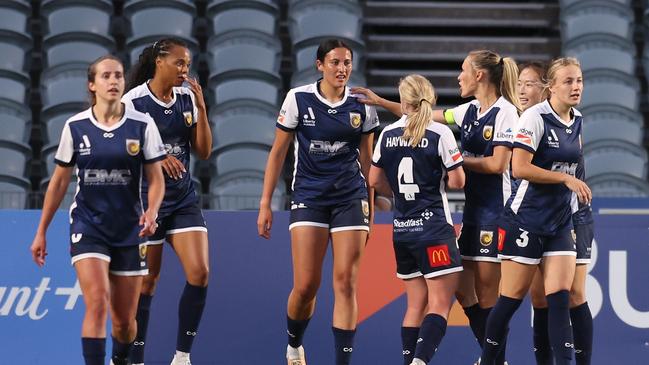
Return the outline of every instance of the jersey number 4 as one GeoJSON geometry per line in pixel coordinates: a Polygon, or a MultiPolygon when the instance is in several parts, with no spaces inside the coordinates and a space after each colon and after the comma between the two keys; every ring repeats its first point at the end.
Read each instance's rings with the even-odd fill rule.
{"type": "Polygon", "coordinates": [[[404,194],[404,199],[410,201],[415,200],[415,194],[420,192],[419,186],[414,183],[413,163],[413,159],[410,157],[405,157],[401,159],[398,168],[398,179],[399,193],[404,194]]]}

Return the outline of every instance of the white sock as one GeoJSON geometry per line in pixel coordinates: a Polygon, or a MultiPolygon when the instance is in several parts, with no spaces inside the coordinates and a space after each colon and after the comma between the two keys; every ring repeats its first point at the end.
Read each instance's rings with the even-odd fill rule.
{"type": "Polygon", "coordinates": [[[295,348],[289,345],[287,345],[286,358],[290,360],[293,360],[301,358],[300,357],[299,347],[297,348],[295,348]]]}
{"type": "Polygon", "coordinates": [[[190,353],[179,351],[177,350],[175,354],[175,357],[178,358],[184,358],[189,359],[190,355],[190,353]]]}
{"type": "Polygon", "coordinates": [[[427,365],[424,361],[418,358],[414,358],[411,364],[409,365],[427,365]]]}

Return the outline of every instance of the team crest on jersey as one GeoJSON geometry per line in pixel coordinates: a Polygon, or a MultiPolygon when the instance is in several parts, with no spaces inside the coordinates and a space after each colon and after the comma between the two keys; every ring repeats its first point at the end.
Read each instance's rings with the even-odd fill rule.
{"type": "Polygon", "coordinates": [[[365,200],[363,200],[361,201],[362,205],[362,211],[365,217],[368,217],[370,213],[369,206],[368,202],[365,200]]]}
{"type": "Polygon", "coordinates": [[[140,141],[136,139],[126,139],[126,149],[128,154],[132,156],[137,156],[140,151],[140,141]]]}
{"type": "Polygon", "coordinates": [[[183,113],[184,117],[184,120],[187,127],[189,127],[191,126],[193,122],[193,118],[191,110],[183,113]]]}
{"type": "Polygon", "coordinates": [[[484,126],[483,133],[483,138],[486,140],[491,140],[493,135],[493,126],[484,126]]]}
{"type": "Polygon", "coordinates": [[[147,244],[145,243],[139,245],[139,255],[141,260],[145,260],[146,259],[147,249],[147,244]]]}
{"type": "Polygon", "coordinates": [[[361,123],[361,115],[358,113],[350,113],[350,123],[353,128],[357,128],[360,127],[361,123]]]}
{"type": "Polygon", "coordinates": [[[480,243],[484,246],[489,246],[493,241],[493,232],[491,231],[482,231],[481,229],[480,234],[480,243]]]}

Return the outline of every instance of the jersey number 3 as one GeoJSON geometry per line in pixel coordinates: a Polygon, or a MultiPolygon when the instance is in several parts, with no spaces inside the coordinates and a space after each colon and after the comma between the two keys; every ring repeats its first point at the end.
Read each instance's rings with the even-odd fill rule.
{"type": "Polygon", "coordinates": [[[415,194],[420,192],[418,185],[414,183],[413,163],[413,159],[410,157],[405,157],[401,159],[398,168],[398,179],[399,193],[404,194],[405,200],[410,201],[415,200],[415,194]]]}

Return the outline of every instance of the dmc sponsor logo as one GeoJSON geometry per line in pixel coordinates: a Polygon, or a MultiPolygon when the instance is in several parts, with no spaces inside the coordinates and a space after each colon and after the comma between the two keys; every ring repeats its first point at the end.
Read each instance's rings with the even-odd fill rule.
{"type": "Polygon", "coordinates": [[[575,176],[576,173],[577,163],[562,162],[553,162],[551,169],[551,171],[560,172],[562,172],[572,176],[575,176]]]}
{"type": "Polygon", "coordinates": [[[131,174],[130,170],[126,169],[115,169],[108,171],[104,169],[85,169],[84,172],[84,185],[126,185],[130,183],[131,179],[131,174]]]}
{"type": "Polygon", "coordinates": [[[409,219],[401,221],[402,220],[394,219],[393,222],[394,227],[399,228],[419,227],[424,225],[423,221],[423,217],[419,219],[409,219]]]}
{"type": "Polygon", "coordinates": [[[326,155],[335,155],[349,152],[348,142],[344,141],[336,141],[332,143],[330,141],[326,141],[312,140],[309,149],[309,153],[313,154],[326,155]]]}
{"type": "Polygon", "coordinates": [[[429,260],[430,266],[433,267],[446,266],[451,264],[450,256],[449,254],[447,245],[438,245],[432,246],[427,248],[427,252],[429,260]]]}

